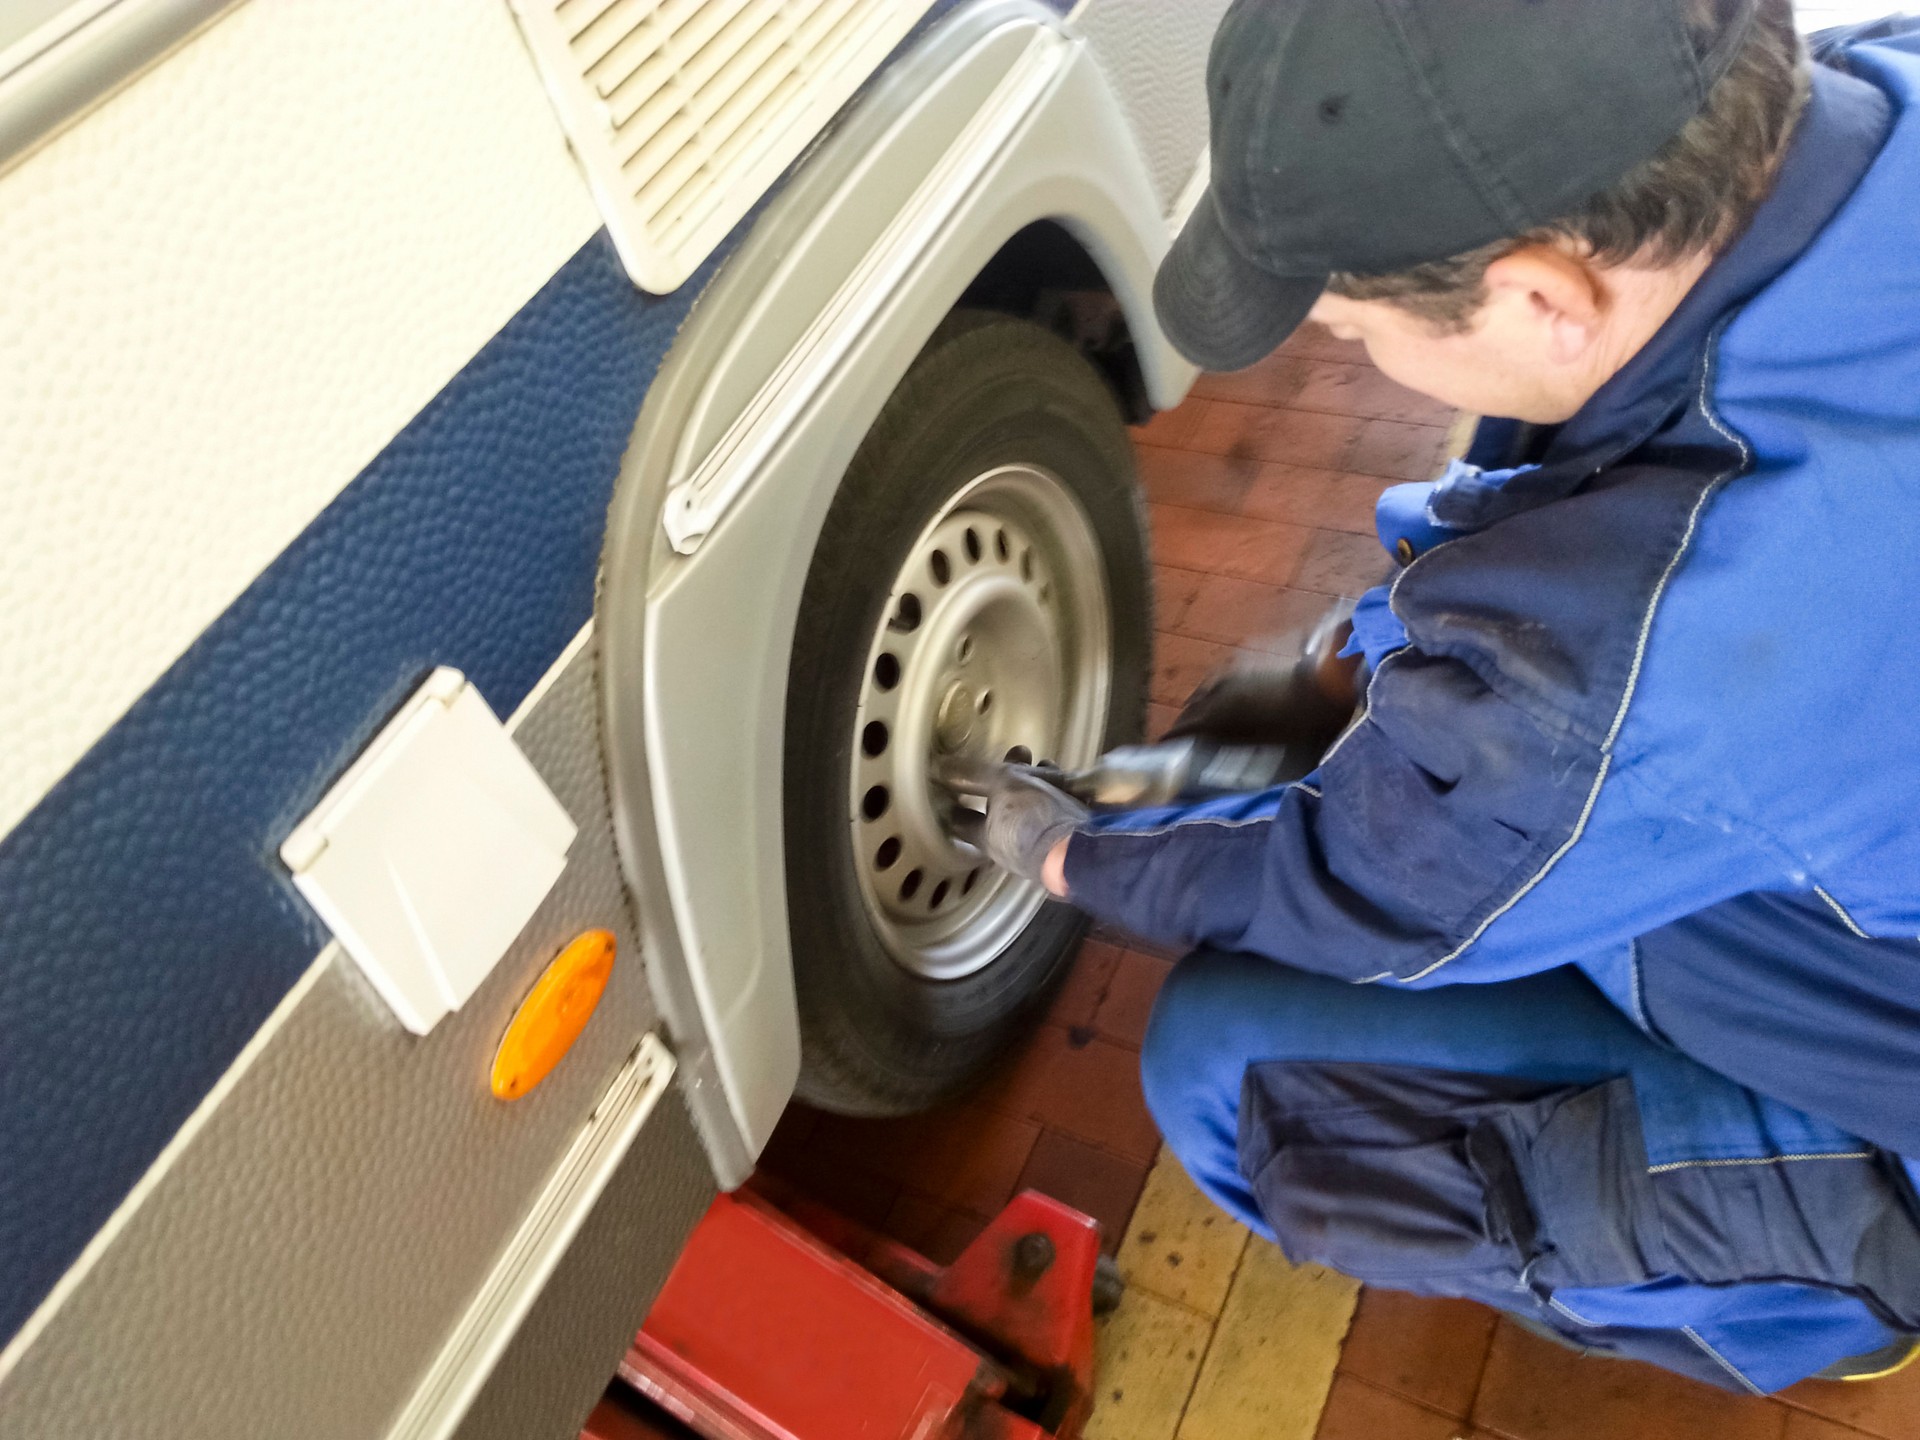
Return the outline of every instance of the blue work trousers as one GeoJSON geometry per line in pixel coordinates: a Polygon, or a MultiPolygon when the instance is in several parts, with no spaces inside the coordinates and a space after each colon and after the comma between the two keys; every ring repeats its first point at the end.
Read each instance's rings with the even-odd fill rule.
{"type": "Polygon", "coordinates": [[[1174,967],[1157,1004],[1142,1053],[1146,1099],[1170,1147],[1198,1186],[1235,1218],[1289,1252],[1398,1289],[1479,1299],[1514,1312],[1586,1348],[1642,1358],[1726,1387],[1769,1393],[1848,1357],[1876,1351],[1914,1328],[1911,1298],[1886,1303],[1860,1275],[1872,1269],[1882,1292],[1901,1291],[1913,1269],[1912,1184],[1899,1161],[1826,1122],[1745,1089],[1636,1028],[1576,969],[1496,983],[1414,991],[1334,981],[1256,957],[1200,951],[1174,967]]]}

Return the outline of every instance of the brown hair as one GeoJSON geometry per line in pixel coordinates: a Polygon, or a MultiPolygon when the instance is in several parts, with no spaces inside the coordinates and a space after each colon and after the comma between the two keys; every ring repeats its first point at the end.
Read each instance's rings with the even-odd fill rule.
{"type": "MultiPolygon", "coordinates": [[[[1485,273],[1492,262],[1528,244],[1572,241],[1585,254],[1602,262],[1667,264],[1704,249],[1720,249],[1744,228],[1767,192],[1809,88],[1806,49],[1794,25],[1791,0],[1762,0],[1752,28],[1725,74],[1711,87],[1703,107],[1662,149],[1574,211],[1536,230],[1384,276],[1336,272],[1327,286],[1332,293],[1355,300],[1386,300],[1434,322],[1442,331],[1463,331],[1486,300],[1485,273]]],[[[1694,0],[1694,30],[1703,41],[1718,8],[1714,0],[1694,0]]]]}

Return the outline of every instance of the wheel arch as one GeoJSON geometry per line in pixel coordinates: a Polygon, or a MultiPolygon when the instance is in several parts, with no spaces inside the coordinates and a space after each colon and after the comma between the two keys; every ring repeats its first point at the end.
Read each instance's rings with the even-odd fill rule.
{"type": "Polygon", "coordinates": [[[1109,386],[1129,423],[1143,423],[1155,408],[1149,395],[1131,316],[1095,254],[1068,225],[1051,217],[1032,221],[1011,235],[968,285],[959,302],[961,307],[991,310],[1032,320],[1063,338],[1091,359],[1109,386]]]}
{"type": "Polygon", "coordinates": [[[599,602],[603,736],[624,868],[640,902],[654,987],[673,1028],[697,1116],[724,1183],[744,1178],[791,1092],[798,1068],[798,1031],[787,937],[780,822],[781,729],[794,616],[819,527],[852,451],[928,336],[952,309],[993,289],[1007,306],[1048,306],[1072,292],[1131,353],[1104,357],[1127,403],[1174,404],[1193,378],[1151,316],[1151,277],[1169,234],[1137,143],[1093,54],[1050,11],[1022,0],[989,0],[957,11],[887,72],[772,202],[697,307],[642,408],[610,512],[599,602]]]}

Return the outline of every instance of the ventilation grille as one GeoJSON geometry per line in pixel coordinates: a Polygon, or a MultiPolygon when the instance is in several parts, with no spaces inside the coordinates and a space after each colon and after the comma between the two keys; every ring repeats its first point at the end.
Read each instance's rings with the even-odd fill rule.
{"type": "Polygon", "coordinates": [[[931,0],[513,0],[524,34],[629,274],[641,288],[664,294],[684,281],[909,30],[931,0]]]}

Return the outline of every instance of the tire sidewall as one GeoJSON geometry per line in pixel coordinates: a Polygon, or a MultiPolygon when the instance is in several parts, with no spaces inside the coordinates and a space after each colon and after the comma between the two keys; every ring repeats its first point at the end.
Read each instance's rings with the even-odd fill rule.
{"type": "Polygon", "coordinates": [[[787,708],[786,832],[789,908],[807,1068],[802,1091],[844,1109],[891,1110],[919,1107],[962,1085],[1000,1053],[1048,998],[1087,922],[1064,904],[1048,903],[1001,955],[972,975],[941,982],[914,975],[888,954],[863,903],[847,809],[855,711],[893,577],[927,524],[970,480],[1004,465],[1036,466],[1057,478],[1078,503],[1101,554],[1112,661],[1105,746],[1138,738],[1150,635],[1150,581],[1127,435],[1112,397],[1090,364],[1068,345],[1030,323],[1003,317],[969,320],[935,335],[862,444],[825,521],[802,603],[787,708]]]}

